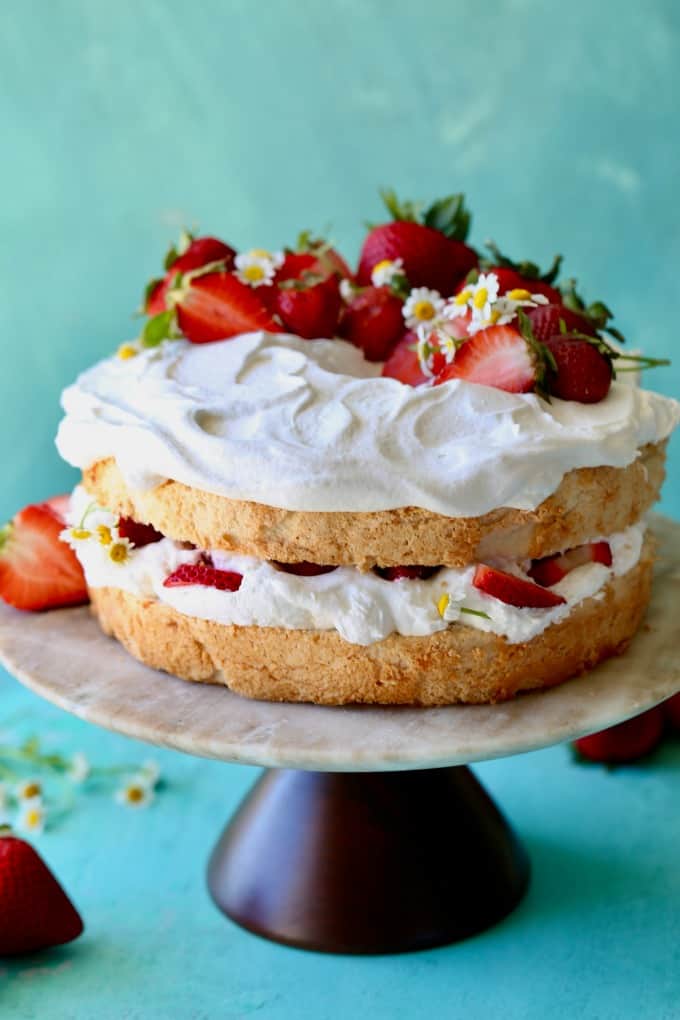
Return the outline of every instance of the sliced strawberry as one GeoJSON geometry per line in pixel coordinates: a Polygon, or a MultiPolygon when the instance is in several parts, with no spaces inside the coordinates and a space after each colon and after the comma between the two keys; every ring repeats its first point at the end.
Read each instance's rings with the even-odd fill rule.
{"type": "Polygon", "coordinates": [[[611,547],[607,541],[602,541],[581,545],[565,552],[533,561],[528,573],[536,583],[549,588],[564,578],[571,570],[592,562],[599,563],[609,567],[612,563],[611,547]]]}
{"type": "Polygon", "coordinates": [[[44,501],[46,505],[50,507],[62,522],[65,524],[69,513],[71,498],[71,494],[62,494],[50,498],[44,501]]]}
{"type": "Polygon", "coordinates": [[[386,287],[370,287],[360,291],[351,299],[342,316],[340,324],[340,335],[356,346],[362,348],[367,361],[382,361],[386,359],[403,334],[404,326],[402,311],[403,302],[386,287]]]}
{"type": "Polygon", "coordinates": [[[472,584],[479,590],[507,604],[522,608],[552,608],[567,602],[564,598],[534,583],[493,567],[481,563],[476,568],[472,584]]]}
{"type": "Polygon", "coordinates": [[[680,692],[664,702],[661,707],[666,720],[672,730],[680,732],[680,692]]]}
{"type": "Polygon", "coordinates": [[[427,580],[439,571],[440,567],[435,566],[400,565],[402,566],[382,567],[375,567],[373,571],[386,581],[397,581],[405,579],[410,579],[427,580]]]}
{"type": "Polygon", "coordinates": [[[340,295],[337,277],[332,276],[322,279],[304,276],[300,282],[289,281],[289,285],[277,287],[273,308],[279,316],[284,325],[291,333],[307,339],[324,338],[332,338],[336,335],[342,302],[340,295]],[[315,282],[304,282],[310,279],[315,282]]]}
{"type": "Polygon", "coordinates": [[[551,394],[561,399],[575,401],[589,404],[599,402],[605,398],[610,390],[613,375],[611,359],[595,345],[586,340],[566,334],[555,336],[545,341],[545,345],[551,353],[556,365],[556,370],[550,369],[548,387],[551,394]]]}
{"type": "Polygon", "coordinates": [[[302,561],[295,563],[286,563],[279,561],[272,561],[273,565],[280,571],[299,576],[308,577],[322,575],[332,572],[337,569],[337,565],[320,565],[306,561],[302,561]]]}
{"type": "Polygon", "coordinates": [[[59,538],[65,523],[47,503],[27,506],[10,523],[0,530],[0,598],[16,608],[26,610],[40,610],[81,604],[89,600],[83,571],[74,551],[59,538]]]}
{"type": "Polygon", "coordinates": [[[558,301],[548,304],[526,309],[526,313],[530,321],[534,336],[538,341],[545,342],[554,336],[558,336],[563,332],[577,332],[590,336],[597,336],[597,331],[591,320],[583,315],[564,306],[558,297],[558,301]]]}
{"type": "Polygon", "coordinates": [[[650,753],[661,741],[664,725],[664,716],[660,707],[656,706],[650,710],[615,726],[575,741],[574,746],[581,756],[591,761],[606,763],[624,763],[634,761],[650,753]]]}
{"type": "Polygon", "coordinates": [[[390,377],[412,386],[420,385],[428,381],[428,377],[422,371],[416,350],[417,336],[413,331],[408,331],[396,345],[383,366],[382,375],[386,377],[390,377]]]}
{"type": "Polygon", "coordinates": [[[235,275],[227,272],[215,272],[195,277],[186,284],[177,300],[177,323],[184,336],[193,343],[202,343],[226,339],[247,332],[262,330],[273,333],[282,331],[280,325],[275,321],[258,292],[259,288],[251,288],[237,279],[235,275]]]}
{"type": "Polygon", "coordinates": [[[65,944],[77,938],[83,931],[83,922],[70,899],[40,856],[28,843],[6,831],[0,830],[0,953],[0,957],[16,956],[31,953],[53,946],[65,944]]]}
{"type": "Polygon", "coordinates": [[[211,237],[194,238],[183,253],[170,261],[169,266],[166,262],[166,272],[163,278],[155,282],[150,289],[146,297],[145,308],[146,314],[153,316],[167,310],[166,299],[167,292],[172,282],[178,273],[185,273],[202,267],[214,262],[220,261],[225,263],[224,269],[231,269],[236,253],[234,249],[217,238],[211,237]]]}
{"type": "Polygon", "coordinates": [[[243,578],[239,572],[222,570],[202,562],[192,564],[183,564],[167,577],[163,583],[165,587],[180,587],[197,585],[214,588],[220,590],[234,592],[240,588],[243,578]]]}
{"type": "Polygon", "coordinates": [[[139,548],[156,543],[162,540],[165,537],[151,525],[141,523],[129,517],[120,517],[118,521],[118,531],[120,536],[129,540],[135,547],[139,548]]]}
{"type": "Polygon", "coordinates": [[[522,335],[512,326],[492,326],[480,331],[460,346],[453,361],[442,370],[435,380],[437,385],[452,379],[462,379],[515,393],[529,392],[535,388],[542,375],[542,367],[537,353],[522,335]]]}

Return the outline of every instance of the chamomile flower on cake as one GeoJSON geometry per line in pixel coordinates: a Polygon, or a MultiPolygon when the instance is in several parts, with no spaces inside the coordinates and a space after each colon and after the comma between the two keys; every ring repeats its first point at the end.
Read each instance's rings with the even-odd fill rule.
{"type": "MultiPolygon", "coordinates": [[[[503,701],[525,690],[553,686],[624,652],[642,622],[650,597],[655,544],[646,520],[663,484],[667,440],[680,420],[680,403],[637,384],[638,370],[663,364],[649,355],[629,354],[608,305],[582,297],[588,286],[563,273],[561,256],[544,270],[532,260],[515,261],[492,243],[478,250],[467,241],[472,216],[460,194],[423,206],[384,194],[391,219],[368,230],[355,269],[329,241],[305,233],[282,251],[236,247],[211,235],[181,237],[144,293],[142,328],[66,388],[56,447],[82,476],[70,499],[27,506],[0,534],[0,596],[18,609],[35,610],[89,601],[102,629],[143,663],[186,680],[222,684],[247,697],[280,701],[435,705],[503,701]]],[[[148,803],[154,784],[138,776],[119,792],[122,803],[148,803]]]]}

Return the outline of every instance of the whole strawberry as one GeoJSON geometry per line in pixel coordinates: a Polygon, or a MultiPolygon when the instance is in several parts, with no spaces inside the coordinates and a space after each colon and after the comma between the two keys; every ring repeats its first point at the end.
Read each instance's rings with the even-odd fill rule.
{"type": "Polygon", "coordinates": [[[672,730],[680,733],[680,692],[666,700],[661,707],[667,723],[672,730]]]}
{"type": "Polygon", "coordinates": [[[382,371],[382,376],[393,378],[409,385],[416,386],[428,382],[428,376],[423,372],[417,352],[418,336],[412,331],[408,331],[398,342],[385,362],[382,371]]]}
{"type": "Polygon", "coordinates": [[[544,342],[554,336],[559,336],[562,332],[579,333],[587,336],[598,337],[598,332],[592,321],[582,314],[566,307],[558,302],[527,309],[526,313],[531,325],[534,336],[539,342],[544,342]]]}
{"type": "Polygon", "coordinates": [[[12,835],[9,830],[0,828],[0,957],[25,954],[69,942],[77,938],[83,931],[82,919],[61,886],[36,851],[25,841],[12,835]]]}
{"type": "Polygon", "coordinates": [[[378,287],[370,286],[356,293],[349,303],[343,314],[340,325],[340,336],[362,349],[367,360],[374,361],[386,360],[404,332],[404,321],[402,313],[403,301],[386,286],[378,287]]]}
{"type": "Polygon", "coordinates": [[[383,262],[401,260],[404,273],[411,287],[423,286],[435,289],[445,296],[451,295],[462,278],[479,263],[477,253],[464,243],[469,229],[470,215],[465,207],[462,195],[453,195],[434,203],[421,214],[417,206],[409,202],[399,202],[394,192],[382,192],[384,202],[394,221],[374,227],[367,236],[361,250],[357,277],[360,284],[369,284],[375,267],[383,262]]]}
{"type": "Polygon", "coordinates": [[[291,280],[277,287],[273,307],[287,330],[296,335],[307,339],[324,338],[332,338],[337,334],[338,324],[342,302],[340,295],[337,276],[333,275],[323,278],[310,274],[304,274],[300,280],[291,280]]]}
{"type": "Polygon", "coordinates": [[[664,723],[663,711],[657,706],[650,710],[619,724],[575,741],[574,747],[582,757],[594,762],[611,763],[626,763],[634,761],[650,753],[661,741],[664,723]]]}
{"type": "Polygon", "coordinates": [[[554,363],[549,372],[548,388],[551,394],[561,399],[590,404],[599,402],[606,397],[610,389],[613,376],[612,363],[611,359],[597,343],[593,343],[578,335],[567,334],[554,336],[544,342],[551,355],[554,363]]]}

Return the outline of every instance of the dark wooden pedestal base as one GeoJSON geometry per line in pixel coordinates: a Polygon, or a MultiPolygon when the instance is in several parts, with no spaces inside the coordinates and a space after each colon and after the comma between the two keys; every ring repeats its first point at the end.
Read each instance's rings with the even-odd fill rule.
{"type": "Polygon", "coordinates": [[[236,923],[266,938],[311,950],[338,953],[390,953],[420,949],[464,939],[497,923],[518,904],[526,890],[530,871],[527,856],[498,809],[467,767],[420,771],[372,773],[322,773],[271,769],[260,778],[220,838],[208,865],[208,887],[217,906],[236,923]]]}

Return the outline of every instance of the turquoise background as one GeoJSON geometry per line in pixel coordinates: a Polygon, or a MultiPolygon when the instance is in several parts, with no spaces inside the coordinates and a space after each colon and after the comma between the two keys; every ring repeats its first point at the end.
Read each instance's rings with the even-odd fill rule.
{"type": "MultiPolygon", "coordinates": [[[[52,449],[60,391],[77,372],[136,331],[130,314],[179,226],[197,224],[242,247],[290,244],[300,228],[326,229],[350,256],[357,253],[364,219],[379,218],[378,185],[423,199],[464,189],[475,212],[473,242],[492,236],[509,252],[546,262],[559,249],[589,297],[606,299],[632,342],[675,363],[650,375],[649,384],[672,395],[680,392],[677,304],[680,257],[680,58],[680,6],[672,0],[525,1],[269,0],[171,0],[37,0],[4,6],[0,36],[0,414],[3,442],[0,520],[27,502],[70,486],[73,475],[52,449]]],[[[267,945],[240,932],[214,912],[201,887],[204,857],[217,830],[253,776],[251,770],[164,756],[172,785],[148,814],[127,814],[96,797],[38,842],[85,912],[89,934],[73,948],[0,969],[0,1016],[109,1019],[166,1017],[340,1018],[358,1010],[376,1018],[421,1015],[448,1017],[680,1017],[678,747],[639,768],[612,773],[575,768],[563,747],[479,768],[527,840],[536,866],[531,897],[506,924],[467,944],[410,957],[375,960],[328,959],[267,945]]],[[[122,738],[104,736],[43,706],[4,677],[0,681],[0,730],[10,717],[110,759],[133,753],[122,738]]],[[[678,442],[673,443],[663,508],[680,513],[678,442]]]]}

